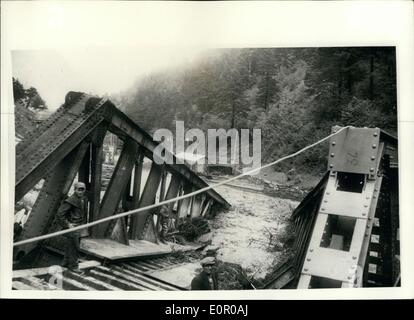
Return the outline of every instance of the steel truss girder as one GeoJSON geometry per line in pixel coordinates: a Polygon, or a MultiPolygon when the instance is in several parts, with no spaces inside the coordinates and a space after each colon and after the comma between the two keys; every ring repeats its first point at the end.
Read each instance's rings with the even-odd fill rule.
{"type": "MultiPolygon", "coordinates": [[[[65,195],[68,191],[75,177],[84,156],[89,145],[89,141],[83,141],[79,146],[63,159],[45,179],[43,186],[28,218],[24,226],[20,240],[22,240],[42,235],[48,228],[53,221],[54,215],[65,195]]],[[[27,253],[37,246],[37,243],[29,243],[18,248],[17,252],[27,253]]]]}
{"type": "MultiPolygon", "coordinates": [[[[107,130],[114,132],[126,142],[133,141],[136,149],[140,149],[141,164],[137,164],[133,192],[132,207],[141,207],[154,203],[160,177],[158,173],[152,174],[144,189],[142,197],[140,197],[140,186],[142,159],[144,155],[153,160],[153,151],[157,144],[148,133],[143,130],[124,114],[120,111],[109,101],[81,93],[70,92],[66,97],[65,103],[48,119],[44,122],[20,143],[16,146],[16,172],[15,199],[19,201],[41,178],[48,177],[41,195],[47,193],[49,200],[42,200],[41,205],[48,213],[48,217],[54,214],[64,195],[68,192],[76,174],[80,168],[79,176],[87,185],[90,203],[89,222],[114,214],[117,206],[108,205],[111,201],[104,198],[100,204],[102,165],[102,143],[107,130]],[[84,149],[82,156],[78,154],[75,162],[73,156],[80,141],[84,149]],[[48,196],[57,192],[52,198],[48,196]],[[88,149],[91,152],[84,156],[88,149]]],[[[179,190],[183,184],[189,185],[191,191],[206,187],[207,184],[184,164],[175,164],[162,166],[174,177],[174,181],[180,181],[179,190]]],[[[124,193],[124,186],[130,179],[134,161],[127,160],[128,174],[113,180],[121,188],[111,188],[111,192],[106,197],[114,200],[118,204],[118,197],[124,193]]],[[[145,231],[149,214],[131,216],[131,238],[142,237],[145,231]]],[[[32,232],[29,225],[41,215],[35,207],[27,223],[28,228],[21,234],[26,238],[42,234],[40,231],[32,232]]],[[[210,200],[226,208],[230,206],[217,192],[212,189],[205,192],[210,200]]],[[[109,225],[105,224],[91,230],[93,236],[104,236],[109,225]]],[[[171,185],[167,192],[166,198],[173,193],[177,194],[176,185],[171,185]]],[[[156,172],[161,167],[154,163],[152,169],[156,172]]],[[[164,185],[162,194],[166,193],[164,185]]],[[[36,243],[27,247],[35,247],[36,243]]]]}
{"type": "Polygon", "coordinates": [[[76,114],[70,113],[65,109],[72,108],[82,108],[86,109],[89,100],[94,98],[90,96],[82,95],[80,99],[74,106],[70,107],[64,105],[57,111],[55,116],[52,116],[52,120],[43,124],[39,130],[34,130],[40,134],[36,136],[33,134],[25,139],[21,146],[17,145],[15,197],[16,201],[20,200],[45,174],[49,172],[59,163],[83,140],[104,120],[105,112],[104,100],[97,104],[87,112],[76,114]]]}
{"type": "MultiPolygon", "coordinates": [[[[115,214],[126,186],[130,178],[133,167],[135,163],[135,159],[138,151],[138,146],[136,142],[128,138],[125,143],[119,159],[111,178],[107,189],[101,202],[99,213],[99,219],[105,218],[115,214]]],[[[98,237],[105,237],[108,231],[107,229],[111,222],[104,222],[96,226],[96,231],[93,233],[98,237]]]]}
{"type": "MultiPolygon", "coordinates": [[[[114,133],[122,137],[128,136],[134,140],[143,147],[146,156],[152,160],[153,160],[153,152],[158,143],[154,141],[150,135],[143,130],[129,118],[127,116],[110,104],[108,107],[108,112],[111,116],[108,120],[111,124],[109,130],[114,133]]],[[[204,181],[184,164],[177,164],[176,158],[173,154],[174,164],[165,164],[168,171],[179,174],[182,178],[186,180],[197,189],[203,188],[209,186],[204,181]]],[[[212,189],[205,192],[217,202],[226,208],[230,208],[230,204],[214,190],[212,189]]]]}

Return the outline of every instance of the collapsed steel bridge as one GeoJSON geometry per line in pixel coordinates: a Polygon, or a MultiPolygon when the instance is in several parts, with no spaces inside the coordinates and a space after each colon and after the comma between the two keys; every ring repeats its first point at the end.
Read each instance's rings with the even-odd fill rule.
{"type": "MultiPolygon", "coordinates": [[[[398,285],[400,280],[399,273],[398,160],[398,142],[396,138],[377,128],[351,128],[331,137],[327,172],[318,185],[309,193],[292,214],[295,236],[292,259],[277,267],[275,275],[264,287],[269,289],[292,288],[328,288],[386,286],[398,285]]],[[[147,206],[159,201],[171,199],[207,186],[205,182],[187,167],[179,164],[159,166],[153,161],[144,189],[140,190],[144,157],[153,160],[153,151],[157,144],[150,136],[108,100],[72,91],[66,97],[65,103],[48,119],[16,146],[16,174],[15,201],[21,199],[39,180],[44,179],[43,186],[18,241],[56,231],[54,220],[56,210],[69,190],[76,176],[86,183],[89,202],[88,223],[116,214],[120,203],[124,211],[147,206]],[[123,148],[104,196],[100,202],[104,136],[108,131],[118,136],[123,142],[123,148]],[[167,187],[167,174],[171,181],[167,187]]],[[[69,273],[66,280],[68,289],[91,290],[113,287],[102,284],[105,279],[115,285],[118,289],[135,290],[137,285],[145,288],[172,289],[171,284],[160,285],[153,279],[142,278],[142,274],[130,274],[142,270],[133,263],[116,262],[109,267],[94,265],[85,279],[69,273]]],[[[90,228],[91,239],[114,239],[115,230],[117,242],[127,245],[138,239],[157,243],[157,234],[152,211],[132,215],[130,219],[118,219],[116,223],[106,222],[90,228]]],[[[178,218],[203,216],[210,211],[231,206],[218,193],[211,189],[199,195],[184,199],[169,207],[170,215],[174,207],[178,218]]],[[[32,243],[16,247],[14,254],[15,261],[23,260],[44,245],[58,250],[61,245],[58,237],[44,243],[32,243]]],[[[15,276],[15,289],[36,288],[45,288],[44,275],[35,277],[29,271],[15,276]]],[[[337,132],[341,127],[334,127],[332,132],[337,132]]]]}
{"type": "MultiPolygon", "coordinates": [[[[124,211],[143,207],[206,187],[208,185],[184,164],[178,164],[173,154],[174,164],[157,165],[153,160],[153,151],[158,143],[147,133],[117,108],[111,101],[79,92],[69,92],[65,99],[65,103],[53,114],[16,146],[16,168],[15,199],[16,203],[43,178],[44,183],[18,240],[24,240],[56,231],[58,227],[55,221],[55,213],[77,176],[79,181],[85,182],[88,196],[88,223],[116,214],[121,206],[124,211]],[[104,136],[108,131],[119,137],[123,142],[123,147],[108,186],[101,201],[101,192],[104,136]],[[142,191],[141,186],[143,163],[145,157],[152,161],[150,172],[142,191]],[[170,182],[167,187],[167,175],[170,182]]],[[[130,219],[118,219],[117,223],[105,222],[91,228],[90,235],[94,239],[113,238],[116,230],[116,241],[126,244],[135,239],[148,241],[157,243],[157,233],[152,210],[133,215],[130,219]]],[[[169,205],[169,213],[175,205],[178,217],[195,217],[206,214],[210,211],[230,207],[229,203],[215,191],[211,189],[205,192],[169,205]]],[[[15,247],[14,258],[16,262],[33,259],[30,254],[43,245],[58,249],[63,247],[58,237],[40,244],[35,242],[15,247]]]]}

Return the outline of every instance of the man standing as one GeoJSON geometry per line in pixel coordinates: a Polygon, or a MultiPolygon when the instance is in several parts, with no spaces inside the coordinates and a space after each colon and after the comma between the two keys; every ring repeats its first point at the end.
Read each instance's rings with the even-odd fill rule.
{"type": "Polygon", "coordinates": [[[213,270],[215,263],[215,257],[205,257],[200,263],[203,269],[201,273],[195,277],[193,279],[191,283],[191,290],[218,290],[217,278],[213,270]]]}
{"type": "Polygon", "coordinates": [[[161,207],[160,212],[159,218],[162,220],[160,220],[161,228],[160,237],[160,241],[165,244],[168,232],[169,215],[168,208],[168,207],[164,205],[164,206],[161,207]]]}
{"type": "MultiPolygon", "coordinates": [[[[67,198],[62,204],[58,210],[58,218],[64,230],[65,229],[72,228],[80,225],[86,222],[86,205],[85,192],[86,188],[84,183],[78,181],[74,186],[75,191],[73,195],[67,198]]],[[[73,271],[79,273],[81,272],[78,267],[78,261],[80,242],[80,230],[78,230],[64,235],[66,239],[64,260],[63,258],[62,266],[72,270],[73,271]]]]}

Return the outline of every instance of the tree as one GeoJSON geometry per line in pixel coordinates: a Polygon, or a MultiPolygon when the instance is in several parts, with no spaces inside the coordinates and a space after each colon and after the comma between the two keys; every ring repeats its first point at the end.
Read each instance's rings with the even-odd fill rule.
{"type": "Polygon", "coordinates": [[[41,97],[38,92],[36,88],[32,87],[28,89],[24,89],[23,85],[19,81],[18,79],[13,78],[13,87],[14,101],[19,102],[23,105],[28,109],[37,110],[43,110],[48,108],[45,102],[41,97]]]}
{"type": "Polygon", "coordinates": [[[31,87],[25,91],[28,100],[27,107],[28,108],[35,110],[42,110],[47,109],[46,103],[45,102],[41,97],[38,92],[36,88],[32,87],[31,87]]]}
{"type": "Polygon", "coordinates": [[[18,79],[13,77],[12,79],[13,81],[13,90],[14,102],[17,102],[25,97],[26,94],[23,86],[18,79]]]}

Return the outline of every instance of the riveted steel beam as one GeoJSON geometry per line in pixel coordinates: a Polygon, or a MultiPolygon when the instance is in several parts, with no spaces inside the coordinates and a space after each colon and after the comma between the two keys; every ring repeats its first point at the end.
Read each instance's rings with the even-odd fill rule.
{"type": "Polygon", "coordinates": [[[104,120],[106,104],[105,106],[105,100],[98,102],[96,99],[86,95],[81,95],[81,98],[73,105],[65,105],[60,108],[52,118],[52,120],[46,122],[38,129],[19,144],[16,150],[16,173],[15,196],[16,201],[20,200],[45,174],[51,171],[61,161],[83,140],[104,120]],[[80,108],[86,111],[74,114],[67,111],[80,108]],[[95,99],[92,106],[88,103],[91,99],[95,99]],[[88,104],[90,108],[85,108],[88,104]]]}
{"type": "MultiPolygon", "coordinates": [[[[109,130],[120,136],[129,136],[141,145],[146,150],[145,155],[153,161],[153,152],[158,143],[153,140],[151,136],[142,129],[122,112],[112,105],[108,105],[108,114],[111,114],[111,118],[107,120],[111,122],[109,130]]],[[[184,164],[177,164],[176,157],[172,154],[171,156],[174,161],[174,164],[166,164],[167,170],[178,174],[198,189],[203,188],[209,185],[201,179],[201,178],[184,164]]],[[[226,208],[230,208],[230,204],[220,195],[215,190],[211,189],[205,192],[217,202],[226,208]]]]}
{"type": "MultiPolygon", "coordinates": [[[[78,170],[81,162],[89,145],[88,141],[84,141],[74,150],[61,161],[50,174],[46,177],[42,188],[27,220],[24,226],[20,240],[31,238],[44,234],[48,229],[53,221],[56,211],[64,197],[68,192],[78,170]]],[[[36,247],[39,243],[31,243],[26,245],[18,247],[14,255],[17,257],[25,255],[36,247]]]]}
{"type": "MultiPolygon", "coordinates": [[[[141,186],[142,174],[144,155],[141,148],[140,147],[137,157],[135,161],[134,173],[133,186],[133,192],[131,204],[131,209],[135,209],[138,208],[139,204],[140,197],[141,191],[141,186]]],[[[129,226],[130,224],[129,232],[128,237],[129,235],[129,239],[135,239],[135,235],[133,232],[134,228],[133,226],[136,222],[136,218],[133,217],[135,216],[128,216],[129,226]]]]}

